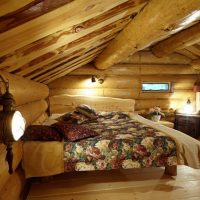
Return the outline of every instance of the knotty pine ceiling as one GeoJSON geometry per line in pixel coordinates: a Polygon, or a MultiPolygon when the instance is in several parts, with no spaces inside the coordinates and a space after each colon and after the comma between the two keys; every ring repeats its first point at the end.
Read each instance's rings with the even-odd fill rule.
{"type": "MultiPolygon", "coordinates": [[[[46,84],[56,79],[66,75],[76,69],[94,60],[118,34],[132,19],[133,21],[136,15],[151,1],[149,0],[85,0],[23,0],[19,1],[15,0],[6,1],[0,2],[0,70],[4,70],[11,73],[46,84]]],[[[175,51],[193,60],[200,58],[200,43],[175,51]]]]}

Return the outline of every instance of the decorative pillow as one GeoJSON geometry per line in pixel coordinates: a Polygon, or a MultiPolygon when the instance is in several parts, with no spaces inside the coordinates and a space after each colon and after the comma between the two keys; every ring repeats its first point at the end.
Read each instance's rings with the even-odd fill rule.
{"type": "Polygon", "coordinates": [[[84,115],[90,119],[90,120],[94,120],[97,119],[97,115],[96,110],[88,105],[84,104],[82,104],[76,107],[76,111],[84,115]]]}
{"type": "Polygon", "coordinates": [[[77,109],[77,108],[85,111],[89,113],[93,113],[95,116],[97,114],[95,108],[92,107],[88,105],[84,104],[81,104],[75,108],[77,109]]]}
{"type": "Polygon", "coordinates": [[[66,139],[73,142],[78,140],[87,138],[96,136],[99,134],[85,126],[81,125],[72,124],[68,124],[60,122],[59,122],[57,123],[53,125],[51,125],[57,129],[57,131],[58,131],[63,134],[64,139],[66,139]]]}
{"type": "Polygon", "coordinates": [[[22,138],[23,140],[34,141],[61,141],[62,139],[61,135],[54,127],[42,125],[31,125],[26,129],[24,134],[22,138]]]}
{"type": "Polygon", "coordinates": [[[62,117],[57,118],[57,121],[65,122],[66,123],[81,124],[90,120],[91,119],[81,113],[75,112],[72,113],[68,113],[64,115],[60,116],[62,117]]]}

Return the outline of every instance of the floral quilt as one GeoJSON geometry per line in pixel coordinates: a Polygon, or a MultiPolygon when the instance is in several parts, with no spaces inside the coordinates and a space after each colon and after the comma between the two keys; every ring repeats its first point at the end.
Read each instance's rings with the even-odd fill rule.
{"type": "Polygon", "coordinates": [[[176,144],[173,139],[158,131],[131,118],[124,113],[118,112],[101,112],[96,120],[88,122],[86,126],[100,134],[97,136],[74,142],[64,141],[64,152],[65,172],[74,171],[108,170],[123,168],[125,169],[130,168],[137,168],[158,167],[168,165],[177,165],[177,155],[176,144]]]}

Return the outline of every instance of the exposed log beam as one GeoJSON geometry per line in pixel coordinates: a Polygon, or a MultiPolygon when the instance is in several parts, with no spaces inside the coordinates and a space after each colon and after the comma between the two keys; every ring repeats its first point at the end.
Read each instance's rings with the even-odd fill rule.
{"type": "Polygon", "coordinates": [[[145,7],[113,41],[96,60],[96,67],[99,69],[106,69],[114,64],[119,62],[126,57],[144,48],[149,46],[154,43],[164,39],[177,32],[190,26],[197,20],[200,18],[200,12],[199,14],[200,4],[200,0],[175,0],[160,0],[159,2],[156,0],[151,0],[145,7]]]}
{"type": "MultiPolygon", "coordinates": [[[[16,106],[28,103],[29,102],[36,101],[38,100],[47,98],[49,94],[49,89],[46,85],[38,83],[34,81],[26,79],[22,77],[18,76],[5,72],[0,71],[0,75],[4,75],[2,76],[9,81],[9,88],[14,98],[16,106]]],[[[0,95],[4,93],[5,91],[5,85],[1,83],[0,84],[0,95]]]]}
{"type": "Polygon", "coordinates": [[[197,24],[176,34],[169,38],[165,40],[160,42],[154,46],[153,45],[152,52],[158,57],[163,57],[170,54],[179,49],[182,49],[188,46],[190,46],[199,42],[200,40],[200,23],[197,24]]]}

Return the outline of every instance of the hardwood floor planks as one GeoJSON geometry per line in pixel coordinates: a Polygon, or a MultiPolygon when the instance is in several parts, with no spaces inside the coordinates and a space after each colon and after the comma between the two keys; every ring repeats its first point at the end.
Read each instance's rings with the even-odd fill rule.
{"type": "Polygon", "coordinates": [[[167,200],[195,200],[200,199],[200,170],[194,169],[184,166],[178,166],[178,174],[176,177],[172,177],[164,175],[164,169],[160,168],[124,170],[101,171],[68,173],[61,175],[55,176],[49,181],[45,183],[33,184],[29,194],[27,200],[73,200],[114,200],[127,200],[131,199],[144,200],[158,199],[167,200]]]}

